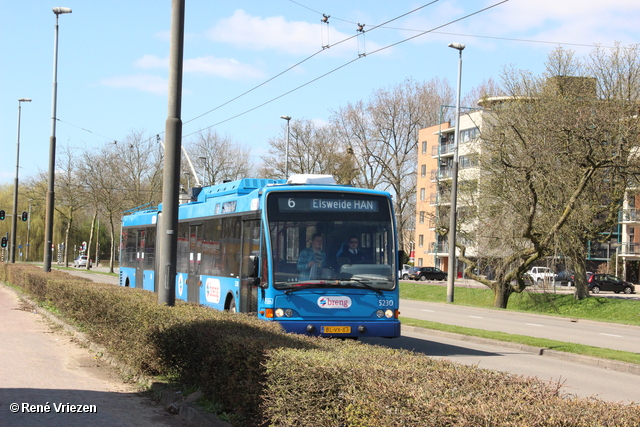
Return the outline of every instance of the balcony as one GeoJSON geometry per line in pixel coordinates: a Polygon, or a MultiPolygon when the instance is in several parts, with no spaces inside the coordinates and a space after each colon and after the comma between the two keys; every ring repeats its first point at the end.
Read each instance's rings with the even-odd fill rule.
{"type": "Polygon", "coordinates": [[[620,215],[620,222],[625,223],[640,223],[640,209],[632,208],[628,208],[630,209],[622,209],[620,215]]]}
{"type": "Polygon", "coordinates": [[[619,246],[618,252],[619,256],[627,258],[635,258],[640,259],[640,243],[624,243],[619,246]]]}
{"type": "Polygon", "coordinates": [[[447,242],[442,242],[438,243],[436,242],[432,242],[429,244],[428,253],[431,254],[448,254],[448,248],[449,246],[447,242]]]}
{"type": "Polygon", "coordinates": [[[446,168],[442,168],[444,169],[435,170],[435,169],[430,171],[430,177],[431,181],[434,181],[442,179],[452,178],[453,171],[454,170],[446,168]]]}

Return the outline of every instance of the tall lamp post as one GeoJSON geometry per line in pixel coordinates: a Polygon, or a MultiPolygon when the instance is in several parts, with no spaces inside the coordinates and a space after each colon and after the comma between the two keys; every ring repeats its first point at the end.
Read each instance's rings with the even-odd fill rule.
{"type": "Polygon", "coordinates": [[[45,231],[44,252],[44,261],[43,270],[47,272],[51,271],[52,244],[54,205],[55,158],[56,144],[56,114],[57,92],[57,71],[58,49],[58,19],[60,14],[72,13],[71,8],[59,7],[53,7],[53,12],[56,16],[56,20],[54,36],[53,80],[52,91],[52,119],[50,143],[48,186],[46,198],[45,231]]]}
{"type": "Polygon", "coordinates": [[[291,116],[282,115],[280,118],[286,120],[287,122],[287,139],[286,146],[285,159],[286,157],[285,164],[285,179],[288,179],[289,173],[289,150],[290,132],[290,128],[289,123],[290,125],[291,116]]]}
{"type": "Polygon", "coordinates": [[[20,98],[18,101],[18,111],[17,134],[16,157],[16,170],[14,184],[13,212],[12,221],[12,227],[10,249],[10,262],[15,263],[16,242],[17,222],[18,193],[19,171],[20,136],[21,107],[21,102],[31,102],[31,99],[27,98],[20,98]]]}
{"type": "Polygon", "coordinates": [[[448,257],[449,267],[447,289],[447,302],[454,303],[454,286],[455,276],[457,275],[456,244],[457,216],[457,192],[458,170],[458,153],[460,118],[460,100],[461,84],[462,62],[462,52],[466,46],[460,43],[451,43],[447,46],[459,51],[458,77],[457,88],[456,115],[454,141],[454,152],[452,176],[451,199],[449,237],[449,252],[448,257]]]}

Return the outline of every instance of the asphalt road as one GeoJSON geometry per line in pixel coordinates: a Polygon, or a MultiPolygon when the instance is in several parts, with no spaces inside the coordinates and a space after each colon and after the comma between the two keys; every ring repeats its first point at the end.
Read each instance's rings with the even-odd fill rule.
{"type": "Polygon", "coordinates": [[[639,375],[586,365],[572,361],[540,356],[530,352],[506,348],[501,346],[442,336],[431,331],[403,327],[402,337],[396,339],[364,338],[363,342],[395,348],[400,348],[423,353],[429,356],[469,365],[476,365],[481,368],[508,372],[529,377],[535,377],[544,382],[563,385],[562,390],[566,394],[582,397],[595,397],[605,401],[629,403],[640,403],[639,375]]]}

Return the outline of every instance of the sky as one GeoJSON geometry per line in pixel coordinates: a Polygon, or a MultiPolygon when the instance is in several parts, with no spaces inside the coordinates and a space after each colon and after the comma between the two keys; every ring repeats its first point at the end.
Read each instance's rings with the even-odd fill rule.
{"type": "MultiPolygon", "coordinates": [[[[541,73],[548,53],[559,46],[587,55],[596,46],[640,43],[640,4],[639,0],[440,0],[433,1],[377,0],[186,0],[182,103],[183,141],[189,141],[201,130],[210,129],[249,148],[256,163],[267,152],[269,139],[286,134],[286,123],[280,116],[326,124],[334,112],[350,103],[369,100],[376,90],[390,89],[409,78],[419,81],[446,79],[455,90],[458,70],[458,51],[447,47],[450,42],[464,43],[461,96],[488,79],[498,80],[505,65],[541,73]]],[[[55,0],[0,0],[5,6],[0,25],[0,184],[11,184],[15,179],[19,98],[31,98],[32,102],[21,102],[19,180],[48,170],[50,138],[52,134],[53,53],[56,17],[52,7],[69,7],[73,13],[59,15],[56,122],[58,154],[62,145],[92,149],[126,138],[132,131],[163,138],[168,111],[168,68],[171,10],[171,0],[113,0],[105,1],[55,0]]]]}

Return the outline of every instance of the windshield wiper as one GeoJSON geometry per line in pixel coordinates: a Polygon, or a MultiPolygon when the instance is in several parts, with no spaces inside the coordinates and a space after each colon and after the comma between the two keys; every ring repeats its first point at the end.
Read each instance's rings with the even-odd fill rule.
{"type": "Polygon", "coordinates": [[[372,290],[377,294],[382,295],[382,293],[380,289],[374,287],[362,280],[352,278],[347,281],[340,281],[343,282],[356,282],[366,288],[372,290]]]}
{"type": "Polygon", "coordinates": [[[318,287],[317,288],[333,287],[339,283],[337,282],[332,282],[320,281],[318,282],[305,282],[301,283],[299,282],[290,286],[294,286],[294,288],[288,289],[284,291],[284,294],[289,294],[296,291],[303,289],[318,287]]]}

